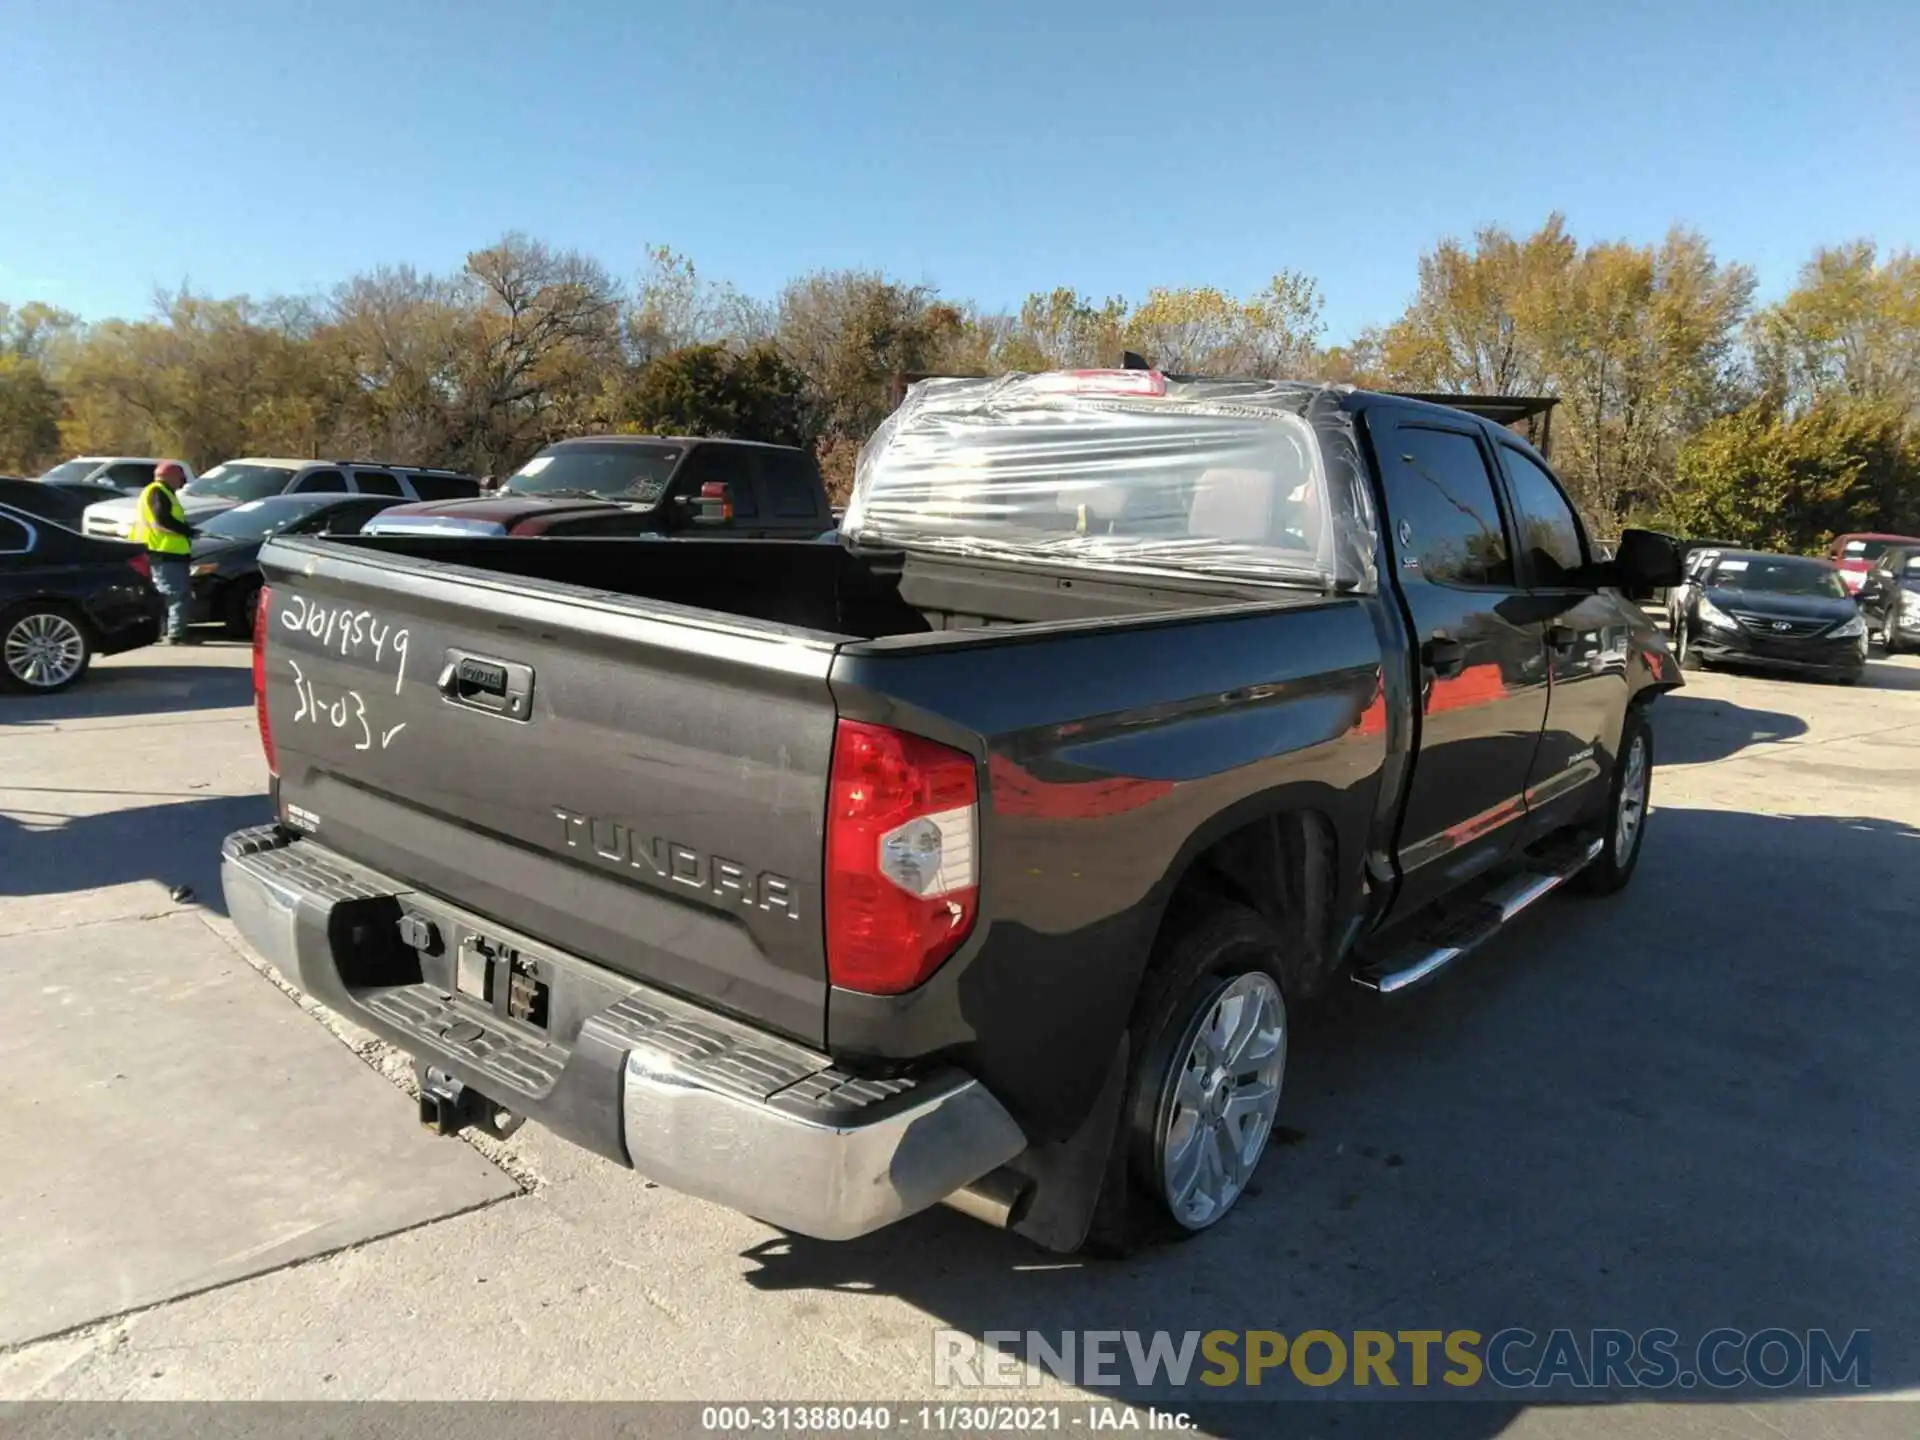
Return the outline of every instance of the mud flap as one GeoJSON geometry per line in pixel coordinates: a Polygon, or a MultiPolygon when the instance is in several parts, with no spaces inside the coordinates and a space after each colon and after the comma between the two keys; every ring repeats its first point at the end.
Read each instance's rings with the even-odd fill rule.
{"type": "Polygon", "coordinates": [[[1096,1210],[1113,1163],[1125,1164],[1124,1154],[1116,1157],[1114,1143],[1130,1070],[1130,1037],[1123,1031],[1097,1099],[1079,1128],[1063,1141],[1031,1146],[1007,1166],[1033,1182],[1032,1198],[1009,1229],[1029,1240],[1059,1254],[1081,1250],[1088,1240],[1096,1210]]]}

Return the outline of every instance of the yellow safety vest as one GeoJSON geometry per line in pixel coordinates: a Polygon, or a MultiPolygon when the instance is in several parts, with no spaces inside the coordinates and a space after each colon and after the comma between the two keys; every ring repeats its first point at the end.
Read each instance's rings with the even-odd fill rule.
{"type": "Polygon", "coordinates": [[[186,556],[191,552],[189,536],[167,530],[151,523],[151,500],[156,491],[163,495],[173,517],[185,525],[185,516],[183,506],[177,494],[163,483],[155,481],[145,488],[139,496],[137,513],[129,537],[135,543],[144,544],[149,551],[164,554],[186,556]]]}

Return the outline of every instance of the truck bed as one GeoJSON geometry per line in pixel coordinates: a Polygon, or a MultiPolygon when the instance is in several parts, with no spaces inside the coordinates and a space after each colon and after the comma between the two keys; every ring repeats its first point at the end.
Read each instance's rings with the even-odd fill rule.
{"type": "Polygon", "coordinates": [[[371,556],[383,554],[635,599],[649,599],[845,640],[867,640],[958,629],[1081,622],[1316,597],[1275,587],[1191,578],[1163,581],[1092,573],[1083,568],[971,561],[887,552],[860,554],[830,543],[706,540],[693,544],[612,538],[544,539],[530,545],[514,539],[422,535],[362,537],[340,542],[371,556]]]}

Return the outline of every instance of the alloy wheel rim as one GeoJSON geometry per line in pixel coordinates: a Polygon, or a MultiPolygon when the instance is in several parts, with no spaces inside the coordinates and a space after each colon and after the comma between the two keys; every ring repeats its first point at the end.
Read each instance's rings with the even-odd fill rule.
{"type": "Polygon", "coordinates": [[[1200,1230],[1219,1220],[1243,1193],[1270,1137],[1284,1078],[1287,1044],[1286,1011],[1280,990],[1268,974],[1254,970],[1223,983],[1205,1007],[1177,1067],[1169,1074],[1161,1100],[1160,1173],[1164,1199],[1177,1222],[1188,1230],[1200,1230]]]}
{"type": "Polygon", "coordinates": [[[34,688],[54,688],[69,681],[78,673],[85,656],[84,640],[77,626],[66,616],[50,612],[40,612],[21,617],[6,634],[4,657],[9,673],[22,683],[34,688]]]}
{"type": "Polygon", "coordinates": [[[1647,801],[1648,773],[1645,740],[1636,735],[1626,758],[1616,825],[1616,861],[1623,864],[1631,857],[1641,831],[1647,801]]]}

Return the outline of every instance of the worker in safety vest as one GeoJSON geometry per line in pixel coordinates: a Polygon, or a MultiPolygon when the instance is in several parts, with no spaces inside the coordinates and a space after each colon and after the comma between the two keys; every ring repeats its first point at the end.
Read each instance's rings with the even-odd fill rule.
{"type": "Polygon", "coordinates": [[[141,493],[130,539],[147,547],[153,583],[167,601],[167,633],[161,644],[189,643],[188,620],[191,591],[189,559],[192,533],[177,492],[187,479],[181,466],[170,461],[157,466],[154,479],[141,493]]]}

